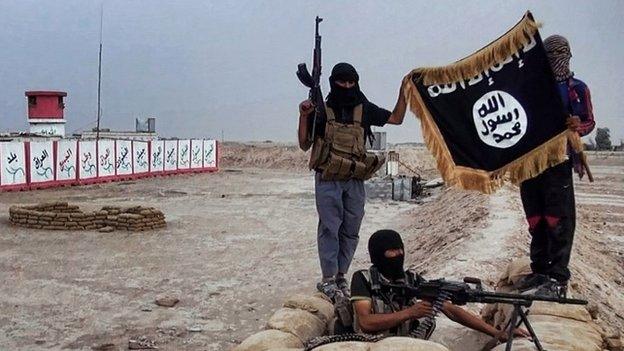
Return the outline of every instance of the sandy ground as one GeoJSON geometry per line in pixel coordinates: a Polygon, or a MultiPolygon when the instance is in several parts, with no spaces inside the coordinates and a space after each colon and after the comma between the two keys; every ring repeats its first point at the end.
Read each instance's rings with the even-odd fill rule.
{"type": "MultiPolygon", "coordinates": [[[[260,328],[271,312],[291,293],[313,291],[318,273],[315,233],[316,221],[312,176],[308,173],[246,169],[242,171],[224,171],[220,173],[173,177],[24,193],[0,193],[2,219],[0,226],[0,293],[0,349],[89,349],[95,345],[113,343],[123,349],[131,336],[145,336],[156,341],[162,349],[223,350],[260,328]],[[45,201],[52,199],[65,200],[89,208],[107,204],[144,204],[157,207],[165,211],[168,227],[160,231],[136,233],[59,232],[30,230],[9,226],[6,214],[11,204],[45,201]],[[155,298],[166,294],[178,297],[181,302],[172,309],[153,305],[155,298]],[[189,333],[186,328],[198,325],[202,331],[189,333]],[[141,311],[148,306],[152,311],[141,311]]],[[[414,204],[370,202],[366,208],[367,214],[362,231],[363,243],[375,229],[394,226],[414,204]]],[[[366,252],[360,249],[357,256],[363,258],[366,252]]]]}
{"type": "MultiPolygon", "coordinates": [[[[188,175],[127,182],[18,193],[0,193],[0,295],[0,349],[91,349],[97,345],[114,344],[111,350],[127,348],[128,338],[145,336],[166,350],[226,350],[263,326],[273,310],[290,294],[312,291],[319,275],[315,237],[316,219],[312,175],[305,170],[305,156],[290,146],[229,144],[223,150],[224,171],[216,174],[188,175]],[[136,233],[60,232],[22,229],[8,225],[9,205],[64,199],[90,209],[108,204],[157,206],[167,215],[168,227],[160,231],[136,233]],[[155,306],[154,298],[170,294],[181,300],[173,309],[155,306]]],[[[395,228],[404,234],[408,264],[431,278],[444,276],[457,279],[471,274],[491,285],[506,262],[527,253],[528,239],[517,189],[509,185],[491,196],[448,189],[421,204],[369,200],[361,233],[361,245],[354,261],[353,270],[369,266],[365,244],[371,233],[380,228],[395,228]]],[[[602,325],[622,330],[624,325],[623,277],[624,255],[624,157],[596,155],[591,162],[597,183],[577,183],[578,227],[572,266],[576,293],[598,300],[602,325]]],[[[477,350],[483,338],[469,331],[459,329],[442,319],[434,338],[457,350],[477,350]]],[[[433,175],[432,161],[422,149],[405,148],[400,156],[412,168],[433,175]]]]}

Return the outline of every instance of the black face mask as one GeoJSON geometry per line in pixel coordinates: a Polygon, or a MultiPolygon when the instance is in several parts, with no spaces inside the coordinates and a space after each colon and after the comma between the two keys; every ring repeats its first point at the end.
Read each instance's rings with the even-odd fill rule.
{"type": "Polygon", "coordinates": [[[404,255],[391,258],[385,257],[385,251],[392,249],[405,249],[400,235],[396,231],[390,230],[381,230],[374,233],[369,240],[368,247],[372,263],[379,271],[382,275],[389,279],[395,280],[404,278],[404,255]]]}
{"type": "Polygon", "coordinates": [[[338,110],[344,108],[351,108],[368,100],[360,90],[359,83],[359,76],[353,66],[347,63],[340,63],[333,67],[329,81],[331,90],[327,97],[327,103],[330,108],[338,110]],[[344,88],[337,85],[336,80],[356,82],[354,86],[350,88],[344,88]]]}

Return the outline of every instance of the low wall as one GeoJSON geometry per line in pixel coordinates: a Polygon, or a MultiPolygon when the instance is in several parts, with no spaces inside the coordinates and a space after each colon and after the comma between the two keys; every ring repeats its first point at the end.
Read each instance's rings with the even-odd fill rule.
{"type": "Polygon", "coordinates": [[[211,172],[219,170],[219,145],[216,140],[191,139],[177,140],[157,140],[149,141],[102,139],[97,141],[91,140],[62,139],[57,141],[52,140],[23,142],[19,141],[0,142],[0,191],[19,190],[28,190],[67,185],[88,184],[163,175],[171,175],[192,172],[211,172]]]}
{"type": "MultiPolygon", "coordinates": [[[[322,294],[318,293],[312,296],[300,295],[292,296],[285,301],[282,308],[278,309],[270,318],[266,325],[266,329],[248,337],[239,345],[234,347],[233,351],[303,351],[305,345],[313,339],[327,334],[333,329],[334,313],[334,307],[322,294]]],[[[405,337],[391,337],[373,343],[350,341],[330,343],[314,348],[315,351],[426,351],[449,351],[446,347],[433,342],[405,337]]]]}
{"type": "MultiPolygon", "coordinates": [[[[603,330],[595,323],[594,318],[585,306],[562,304],[547,302],[534,302],[528,311],[528,318],[545,350],[574,351],[601,351],[606,349],[611,351],[622,350],[608,346],[610,342],[616,342],[609,336],[604,334],[603,330]]],[[[530,261],[527,257],[511,262],[497,283],[497,291],[504,292],[518,292],[512,290],[512,286],[516,284],[520,279],[531,272],[530,261]]],[[[506,325],[512,313],[512,307],[504,304],[492,304],[485,307],[482,312],[482,317],[487,321],[500,329],[506,325]]],[[[531,351],[536,349],[530,339],[523,338],[515,341],[513,349],[519,351],[531,351]]],[[[505,344],[494,347],[495,351],[505,351],[505,344]]],[[[575,291],[570,291],[567,296],[582,298],[581,296],[573,296],[575,291]]]]}
{"type": "Polygon", "coordinates": [[[89,212],[82,212],[78,206],[69,204],[65,202],[55,202],[26,206],[11,206],[9,210],[9,219],[12,224],[29,228],[51,230],[93,230],[106,228],[111,230],[118,230],[141,231],[162,228],[166,227],[165,217],[163,213],[155,208],[138,206],[125,208],[110,206],[105,206],[101,210],[89,212]]]}

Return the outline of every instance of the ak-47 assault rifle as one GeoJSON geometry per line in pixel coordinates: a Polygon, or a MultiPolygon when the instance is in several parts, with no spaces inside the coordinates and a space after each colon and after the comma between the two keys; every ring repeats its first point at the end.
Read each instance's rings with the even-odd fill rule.
{"type": "Polygon", "coordinates": [[[523,307],[527,308],[531,306],[534,301],[543,301],[567,304],[587,305],[586,300],[520,294],[488,292],[483,289],[480,279],[476,278],[466,277],[463,282],[448,281],[444,279],[417,282],[412,285],[404,285],[383,283],[372,277],[373,282],[377,281],[377,287],[374,282],[371,290],[377,290],[383,293],[391,290],[396,294],[400,294],[408,298],[430,301],[432,305],[432,313],[423,320],[412,334],[412,337],[423,338],[431,327],[437,314],[441,311],[444,302],[449,301],[456,305],[464,305],[468,303],[496,303],[509,304],[514,306],[513,314],[506,327],[508,336],[506,350],[510,351],[513,343],[513,330],[523,323],[529,332],[536,347],[540,351],[544,351],[528,319],[523,307]]]}
{"type": "Polygon", "coordinates": [[[309,94],[309,98],[315,107],[314,116],[310,123],[308,123],[308,141],[310,144],[314,143],[317,119],[325,114],[325,108],[324,101],[320,86],[321,68],[321,37],[319,34],[319,24],[323,19],[317,16],[316,15],[315,24],[315,44],[313,54],[313,65],[312,74],[309,73],[305,63],[299,63],[296,74],[301,83],[310,89],[309,94]]]}

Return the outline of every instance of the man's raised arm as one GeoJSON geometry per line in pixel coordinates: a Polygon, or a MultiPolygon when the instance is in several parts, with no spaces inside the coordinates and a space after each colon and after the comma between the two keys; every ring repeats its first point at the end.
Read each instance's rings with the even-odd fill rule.
{"type": "Polygon", "coordinates": [[[306,100],[299,104],[299,116],[298,135],[298,139],[300,150],[307,151],[311,146],[313,141],[308,139],[308,119],[314,111],[314,106],[310,100],[306,100]]]}
{"type": "Polygon", "coordinates": [[[407,106],[405,98],[403,91],[403,85],[400,86],[398,98],[394,108],[387,122],[389,124],[401,125],[403,121],[405,116],[407,106]]]}

